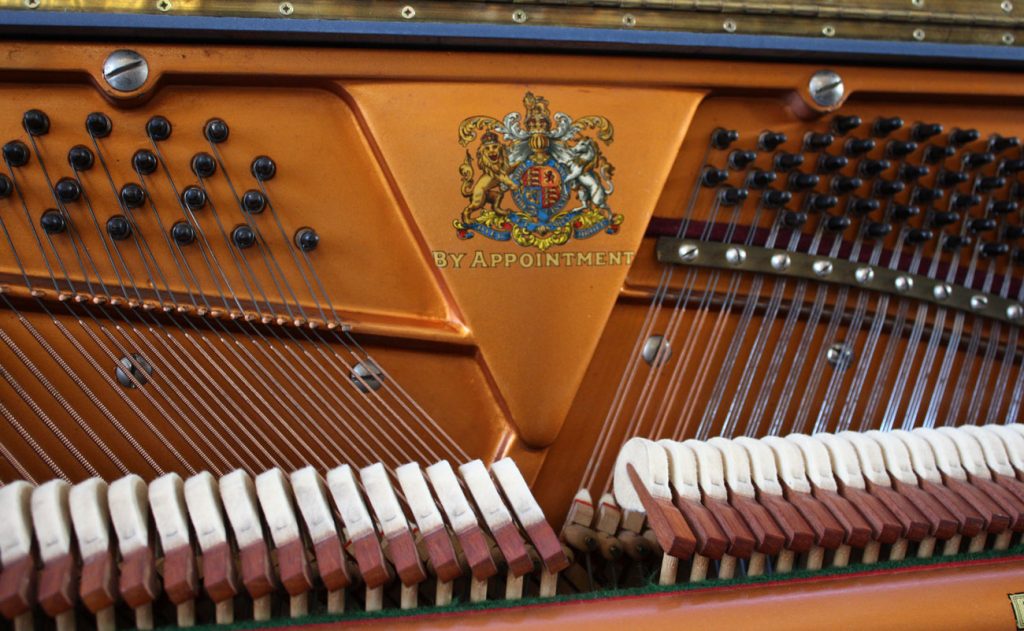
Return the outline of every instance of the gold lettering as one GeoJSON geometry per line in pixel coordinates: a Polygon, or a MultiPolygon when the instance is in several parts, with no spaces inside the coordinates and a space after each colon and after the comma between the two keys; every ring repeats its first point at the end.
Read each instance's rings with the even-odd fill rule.
{"type": "Polygon", "coordinates": [[[451,258],[453,268],[461,268],[461,261],[466,255],[466,253],[457,253],[453,252],[448,254],[451,258]]]}
{"type": "Polygon", "coordinates": [[[492,253],[490,257],[490,263],[493,268],[501,264],[503,257],[502,253],[492,253]]]}
{"type": "Polygon", "coordinates": [[[574,253],[568,252],[563,252],[562,255],[562,259],[566,266],[571,266],[574,260],[574,253]]]}
{"type": "Polygon", "coordinates": [[[524,253],[519,256],[519,265],[524,268],[528,268],[533,267],[534,262],[534,258],[532,253],[524,253]]]}
{"type": "Polygon", "coordinates": [[[608,253],[608,264],[616,266],[621,264],[621,258],[622,252],[617,251],[613,251],[608,253]]]}
{"type": "Polygon", "coordinates": [[[547,252],[545,258],[545,266],[559,266],[559,258],[558,253],[547,252]]]}
{"type": "Polygon", "coordinates": [[[515,253],[506,253],[504,258],[505,260],[505,266],[506,268],[510,267],[514,265],[518,257],[515,253]]]}
{"type": "Polygon", "coordinates": [[[625,258],[625,264],[629,266],[632,262],[635,253],[631,251],[624,251],[623,254],[625,258]]]}
{"type": "Polygon", "coordinates": [[[577,255],[577,265],[582,266],[590,266],[592,263],[592,253],[588,252],[578,252],[577,255]]]}
{"type": "Polygon", "coordinates": [[[436,266],[439,268],[443,268],[447,267],[447,256],[445,252],[441,251],[432,251],[436,266]]]}
{"type": "Polygon", "coordinates": [[[594,260],[595,259],[594,266],[602,266],[606,265],[606,257],[608,253],[603,251],[595,252],[594,260]]]}
{"type": "Polygon", "coordinates": [[[480,250],[476,250],[474,254],[472,262],[470,268],[487,267],[486,258],[485,260],[484,253],[480,250]]]}

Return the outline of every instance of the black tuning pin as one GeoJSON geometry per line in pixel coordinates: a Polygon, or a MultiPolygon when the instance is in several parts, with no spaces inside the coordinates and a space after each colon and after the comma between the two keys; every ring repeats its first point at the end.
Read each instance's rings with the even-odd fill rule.
{"type": "Polygon", "coordinates": [[[6,175],[0,174],[0,199],[9,197],[14,189],[13,183],[11,179],[6,175]]]}
{"type": "Polygon", "coordinates": [[[904,124],[903,120],[898,117],[884,117],[876,120],[872,127],[872,132],[875,136],[884,137],[901,128],[904,124]]]}
{"type": "Polygon", "coordinates": [[[1024,262],[1024,249],[1016,249],[1013,254],[1013,258],[1014,262],[1019,264],[1024,262]]]}
{"type": "Polygon", "coordinates": [[[832,195],[812,194],[807,198],[807,208],[812,211],[819,212],[830,210],[838,204],[838,198],[832,195]]]}
{"type": "Polygon", "coordinates": [[[887,170],[891,167],[891,163],[887,160],[881,160],[865,159],[860,162],[858,171],[861,176],[871,178],[887,170]]]}
{"type": "Polygon", "coordinates": [[[941,162],[947,158],[955,155],[955,148],[952,146],[943,147],[934,145],[928,145],[925,150],[923,156],[924,161],[930,164],[936,164],[941,162]]]}
{"type": "Polygon", "coordinates": [[[276,173],[276,165],[272,159],[266,156],[259,156],[253,160],[251,167],[251,172],[256,179],[262,181],[267,181],[273,178],[276,173]]]}
{"type": "Polygon", "coordinates": [[[954,128],[949,135],[949,144],[955,148],[961,147],[977,140],[980,136],[979,132],[974,129],[966,129],[954,128]]]}
{"type": "Polygon", "coordinates": [[[903,164],[900,168],[899,175],[901,179],[910,182],[915,181],[923,177],[927,176],[930,170],[928,166],[922,165],[903,164]]]}
{"type": "Polygon", "coordinates": [[[789,171],[802,165],[804,161],[803,155],[784,152],[780,152],[775,155],[773,162],[776,170],[785,171],[789,171]]]}
{"type": "Polygon", "coordinates": [[[912,200],[916,203],[922,203],[926,204],[931,203],[943,198],[944,194],[944,190],[937,188],[919,187],[914,189],[912,196],[912,200]]]}
{"type": "Polygon", "coordinates": [[[986,192],[1004,187],[1007,181],[1005,177],[997,176],[980,177],[976,183],[976,189],[980,191],[986,192]]]}
{"type": "Polygon", "coordinates": [[[913,125],[911,129],[911,138],[917,142],[922,142],[940,134],[943,132],[943,125],[936,123],[924,123],[918,122],[913,125]]]}
{"type": "Polygon", "coordinates": [[[86,116],[85,127],[90,136],[94,138],[103,138],[109,135],[112,131],[112,121],[107,115],[99,112],[93,112],[86,116]]]}
{"type": "Polygon", "coordinates": [[[772,172],[768,172],[760,170],[753,170],[748,176],[746,180],[746,187],[753,189],[763,189],[775,182],[777,178],[776,174],[772,172]]]}
{"type": "Polygon", "coordinates": [[[704,171],[701,180],[702,184],[706,187],[715,187],[726,181],[729,176],[729,172],[723,169],[709,168],[704,171]]]}
{"type": "Polygon", "coordinates": [[[919,207],[910,205],[897,204],[892,207],[891,214],[891,218],[895,221],[906,221],[916,216],[920,213],[919,207]]]}
{"type": "Polygon", "coordinates": [[[57,197],[61,203],[68,203],[76,201],[81,198],[82,190],[80,183],[76,180],[71,178],[62,178],[56,184],[54,188],[57,197]]]}
{"type": "Polygon", "coordinates": [[[229,135],[229,128],[224,120],[216,118],[208,121],[204,127],[204,136],[211,142],[217,144],[221,143],[227,140],[229,135]]]}
{"type": "Polygon", "coordinates": [[[787,141],[787,137],[784,133],[769,131],[764,131],[759,135],[758,142],[758,147],[764,151],[773,151],[779,146],[783,144],[787,141]]]}
{"type": "Polygon", "coordinates": [[[765,207],[772,208],[779,208],[787,204],[792,198],[792,194],[788,191],[782,191],[771,189],[767,189],[762,196],[762,202],[765,207]]]}
{"type": "Polygon", "coordinates": [[[194,227],[186,221],[180,220],[173,225],[170,230],[170,236],[178,246],[186,246],[195,242],[196,238],[196,231],[194,227]]]}
{"type": "Polygon", "coordinates": [[[1024,159],[1014,159],[1010,160],[1005,160],[1000,166],[1000,172],[1003,173],[1015,174],[1024,170],[1024,159]]]}
{"type": "Polygon", "coordinates": [[[172,130],[171,123],[165,118],[161,116],[154,116],[147,121],[146,128],[147,135],[153,140],[158,142],[165,140],[170,137],[172,130]]]}
{"type": "Polygon", "coordinates": [[[106,225],[106,230],[111,239],[117,241],[125,240],[131,236],[132,230],[130,222],[123,215],[114,215],[107,220],[106,225]]]}
{"type": "Polygon", "coordinates": [[[94,164],[94,157],[92,151],[83,145],[76,145],[69,150],[68,155],[68,163],[76,172],[81,171],[86,171],[92,168],[94,164]]]}
{"type": "Polygon", "coordinates": [[[745,188],[727,187],[718,192],[718,196],[721,203],[727,206],[732,206],[741,203],[747,199],[749,193],[745,188]]]}
{"type": "Polygon", "coordinates": [[[1006,215],[1017,211],[1019,207],[1018,202],[1007,200],[993,200],[989,205],[989,211],[994,214],[999,215],[1006,215]]]}
{"type": "Polygon", "coordinates": [[[982,255],[986,257],[991,258],[1002,256],[1008,254],[1010,249],[1008,244],[1000,242],[984,242],[980,247],[982,255]]]}
{"type": "Polygon", "coordinates": [[[886,144],[886,155],[893,158],[902,158],[916,151],[918,144],[912,141],[907,141],[893,140],[886,144]]]}
{"type": "Polygon", "coordinates": [[[989,138],[988,151],[998,154],[1011,148],[1014,148],[1020,146],[1020,139],[1017,137],[1005,137],[998,134],[994,134],[989,138]]]}
{"type": "Polygon", "coordinates": [[[33,109],[26,112],[23,116],[22,126],[31,136],[41,136],[47,134],[50,128],[50,121],[47,115],[39,109],[33,109]]]}
{"type": "Polygon", "coordinates": [[[824,173],[832,173],[840,170],[847,166],[849,161],[845,156],[838,156],[826,154],[822,154],[818,161],[818,171],[824,173]]]}
{"type": "Polygon", "coordinates": [[[956,223],[960,221],[960,213],[953,211],[933,211],[931,215],[931,225],[939,228],[956,223]]]}
{"type": "Polygon", "coordinates": [[[874,191],[876,195],[883,197],[889,197],[901,193],[905,188],[905,184],[899,180],[892,180],[878,179],[874,185],[874,191]]]}
{"type": "Polygon", "coordinates": [[[794,172],[789,175],[787,183],[789,188],[796,190],[807,190],[816,187],[819,183],[820,179],[818,175],[798,172],[794,172]]]}
{"type": "Polygon", "coordinates": [[[300,251],[305,252],[309,252],[315,249],[319,243],[319,236],[312,228],[304,227],[306,228],[301,228],[295,233],[294,240],[295,244],[300,251]]]}
{"type": "Polygon", "coordinates": [[[827,133],[809,132],[805,135],[803,144],[805,151],[815,152],[824,150],[834,142],[834,135],[827,133]]]}
{"type": "Polygon", "coordinates": [[[912,245],[919,245],[925,243],[933,238],[933,233],[931,230],[920,228],[913,228],[908,230],[905,238],[906,242],[912,245]]]}
{"type": "Polygon", "coordinates": [[[973,233],[978,234],[995,230],[997,226],[996,220],[992,218],[974,218],[969,221],[968,226],[969,230],[973,233]]]}
{"type": "Polygon", "coordinates": [[[2,151],[5,162],[12,167],[21,167],[28,163],[30,158],[30,151],[25,143],[15,140],[4,145],[2,151]]]}
{"type": "Polygon", "coordinates": [[[198,186],[193,185],[186,188],[182,193],[182,201],[190,211],[196,211],[201,209],[207,204],[207,195],[204,189],[198,186]]]}
{"type": "Polygon", "coordinates": [[[143,149],[138,151],[133,155],[132,162],[133,167],[136,172],[143,176],[153,174],[156,170],[158,165],[158,161],[156,157],[152,152],[143,149]]]}
{"type": "Polygon", "coordinates": [[[262,213],[266,206],[266,199],[262,192],[255,190],[250,190],[245,192],[242,198],[242,205],[245,211],[250,214],[258,214],[262,213]]]}
{"type": "Polygon", "coordinates": [[[981,197],[976,194],[960,193],[952,196],[950,201],[951,207],[960,210],[964,210],[976,206],[981,203],[981,197]]]}
{"type": "Polygon", "coordinates": [[[44,212],[40,218],[40,226],[47,235],[59,234],[64,232],[67,228],[67,223],[64,216],[57,210],[51,209],[44,212]]]}
{"type": "Polygon", "coordinates": [[[1009,240],[1017,240],[1024,236],[1024,225],[1007,225],[1003,231],[1003,238],[1009,240]]]}
{"type": "Polygon", "coordinates": [[[880,203],[877,199],[854,198],[849,199],[848,208],[850,213],[857,215],[865,215],[877,211],[880,207],[880,203]]]}
{"type": "Polygon", "coordinates": [[[831,128],[840,135],[844,135],[860,126],[863,123],[861,117],[854,115],[837,115],[832,120],[831,128]]]}
{"type": "Polygon", "coordinates": [[[891,224],[882,222],[870,222],[865,229],[865,232],[868,237],[874,239],[878,239],[883,238],[890,234],[892,230],[891,224]]]}
{"type": "Polygon", "coordinates": [[[954,252],[962,248],[970,247],[974,240],[969,236],[952,234],[954,235],[945,235],[942,244],[943,249],[954,252]]]}
{"type": "Polygon", "coordinates": [[[803,212],[785,211],[787,212],[782,213],[782,222],[787,228],[796,229],[802,227],[807,222],[808,218],[807,214],[803,212]]]}
{"type": "Polygon", "coordinates": [[[215,173],[217,164],[213,157],[209,153],[202,152],[196,154],[192,159],[191,164],[191,168],[197,177],[202,178],[209,178],[215,173]]]}
{"type": "Polygon", "coordinates": [[[142,206],[146,198],[144,190],[138,184],[132,183],[128,183],[121,188],[120,197],[125,206],[129,208],[137,208],[142,206]]]}
{"type": "Polygon", "coordinates": [[[831,181],[832,190],[836,193],[842,195],[853,191],[862,186],[863,182],[860,178],[856,177],[836,176],[831,181]]]}
{"type": "Polygon", "coordinates": [[[963,162],[968,169],[977,169],[992,163],[995,159],[994,154],[987,152],[975,152],[964,155],[963,162]]]}
{"type": "Polygon", "coordinates": [[[721,128],[717,128],[712,132],[711,141],[712,146],[716,149],[722,150],[726,149],[739,138],[738,132],[734,130],[728,130],[721,128]]]}
{"type": "Polygon", "coordinates": [[[237,226],[232,230],[231,237],[233,243],[240,249],[246,249],[252,247],[256,242],[256,234],[248,225],[242,224],[237,226]]]}
{"type": "Polygon", "coordinates": [[[840,233],[849,228],[852,222],[847,216],[830,216],[825,223],[825,227],[831,232],[840,233]]]}
{"type": "Polygon", "coordinates": [[[863,155],[873,150],[877,143],[872,139],[849,139],[844,146],[844,152],[849,156],[853,157],[863,155]]]}
{"type": "Polygon", "coordinates": [[[734,169],[743,170],[757,158],[757,153],[753,151],[747,151],[735,150],[730,153],[728,160],[729,166],[734,169]]]}
{"type": "Polygon", "coordinates": [[[943,170],[938,173],[936,177],[936,184],[943,188],[950,188],[967,181],[969,176],[965,172],[951,171],[947,171],[943,170]]]}

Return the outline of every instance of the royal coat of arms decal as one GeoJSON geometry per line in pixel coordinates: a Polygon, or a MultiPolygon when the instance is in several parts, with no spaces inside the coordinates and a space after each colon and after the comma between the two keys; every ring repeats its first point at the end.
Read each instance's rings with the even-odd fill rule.
{"type": "Polygon", "coordinates": [[[522,246],[543,250],[567,243],[571,238],[586,239],[599,233],[616,234],[622,224],[623,215],[612,212],[608,202],[614,191],[612,180],[614,169],[601,152],[600,143],[611,144],[615,134],[611,122],[603,116],[589,115],[575,120],[565,113],[550,114],[548,101],[527,91],[524,98],[525,118],[518,112],[509,113],[501,120],[486,116],[474,116],[463,120],[459,127],[459,143],[466,147],[478,140],[475,162],[469,149],[459,169],[462,183],[461,192],[468,202],[460,217],[453,222],[459,238],[468,239],[477,234],[498,241],[513,241],[522,246]]]}

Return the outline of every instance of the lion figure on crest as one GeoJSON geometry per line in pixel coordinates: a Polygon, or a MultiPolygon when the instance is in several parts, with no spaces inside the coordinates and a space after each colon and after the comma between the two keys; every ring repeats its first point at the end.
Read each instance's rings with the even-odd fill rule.
{"type": "Polygon", "coordinates": [[[501,205],[506,190],[519,188],[509,175],[511,169],[508,161],[506,147],[498,139],[497,133],[487,132],[481,138],[481,144],[477,151],[476,161],[481,174],[474,184],[472,162],[468,151],[464,162],[460,169],[462,180],[462,194],[469,199],[469,203],[463,211],[462,216],[463,224],[472,221],[472,215],[489,205],[495,213],[504,214],[508,212],[501,205]]]}

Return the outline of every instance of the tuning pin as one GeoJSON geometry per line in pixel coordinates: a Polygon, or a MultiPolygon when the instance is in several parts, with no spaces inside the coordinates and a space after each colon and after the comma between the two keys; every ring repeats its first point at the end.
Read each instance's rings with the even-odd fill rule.
{"type": "Polygon", "coordinates": [[[76,145],[69,150],[68,155],[68,164],[77,172],[90,170],[94,163],[94,157],[92,151],[82,145],[76,145]]]}
{"type": "Polygon", "coordinates": [[[762,202],[765,207],[772,208],[780,208],[792,200],[792,194],[788,191],[782,191],[771,189],[765,191],[762,197],[762,202]]]}
{"type": "Polygon", "coordinates": [[[848,204],[848,209],[852,214],[859,215],[865,215],[877,211],[880,207],[880,203],[877,199],[851,198],[848,204]]]}
{"type": "Polygon", "coordinates": [[[217,164],[214,158],[209,154],[204,152],[200,152],[193,157],[191,163],[191,168],[197,177],[202,178],[209,178],[215,173],[217,164]]]}
{"type": "Polygon", "coordinates": [[[748,189],[732,187],[728,187],[721,190],[718,195],[720,202],[727,206],[731,206],[741,203],[747,199],[748,195],[748,189]]]}
{"type": "Polygon", "coordinates": [[[977,234],[990,231],[995,230],[997,226],[996,220],[992,218],[974,218],[968,222],[968,227],[971,232],[977,234]]]}
{"type": "Polygon", "coordinates": [[[900,168],[899,176],[902,179],[909,182],[915,181],[923,177],[927,176],[930,170],[928,166],[922,165],[903,164],[900,168]]]}
{"type": "Polygon", "coordinates": [[[943,188],[950,188],[967,181],[969,176],[966,173],[957,171],[947,171],[943,170],[938,173],[936,177],[936,184],[943,188]]]}
{"type": "Polygon", "coordinates": [[[818,175],[798,172],[790,173],[788,180],[788,187],[795,190],[805,190],[813,188],[818,185],[820,179],[818,175]]]}
{"type": "Polygon", "coordinates": [[[150,151],[142,149],[138,151],[133,155],[132,162],[134,170],[141,175],[149,175],[156,171],[158,165],[158,161],[155,155],[150,151]]]}
{"type": "Polygon", "coordinates": [[[914,189],[914,191],[911,197],[914,202],[928,204],[943,198],[944,194],[944,190],[937,188],[919,187],[914,189]]]}
{"type": "Polygon", "coordinates": [[[910,205],[897,204],[892,207],[891,214],[891,218],[895,221],[905,221],[918,215],[920,211],[919,207],[910,205]]]}
{"type": "Polygon", "coordinates": [[[831,195],[813,194],[808,196],[807,207],[809,210],[819,212],[826,211],[835,207],[838,203],[838,197],[831,195]]]}
{"type": "Polygon", "coordinates": [[[3,146],[2,152],[5,161],[12,167],[21,167],[28,163],[30,156],[30,152],[26,144],[18,140],[9,142],[3,146]]]}
{"type": "Polygon", "coordinates": [[[13,191],[14,188],[12,180],[6,175],[0,174],[0,199],[9,197],[13,191]]]}
{"type": "Polygon", "coordinates": [[[1004,187],[1007,181],[1005,177],[997,176],[990,176],[979,178],[976,184],[976,189],[980,191],[986,192],[1004,187]]]}
{"type": "Polygon", "coordinates": [[[70,178],[63,178],[56,183],[54,188],[57,198],[63,203],[68,203],[76,201],[81,198],[82,190],[81,185],[77,180],[70,178]]]}
{"type": "Polygon", "coordinates": [[[256,242],[256,234],[248,225],[242,224],[237,226],[232,230],[231,237],[232,242],[240,249],[246,249],[252,247],[256,242]]]}
{"type": "Polygon", "coordinates": [[[832,190],[838,194],[842,195],[853,191],[859,188],[863,183],[861,179],[857,177],[837,176],[831,180],[832,190]]]}
{"type": "Polygon", "coordinates": [[[1010,249],[1008,244],[1000,242],[986,242],[981,244],[981,252],[983,256],[990,258],[1001,256],[1008,254],[1010,249]]]}
{"type": "Polygon", "coordinates": [[[125,240],[131,236],[132,232],[131,223],[122,215],[114,215],[107,220],[106,225],[106,230],[111,239],[117,241],[125,240]]]}
{"type": "Polygon", "coordinates": [[[913,228],[908,230],[905,238],[906,242],[912,245],[919,245],[925,243],[933,238],[933,234],[931,230],[920,228],[913,228]]]}
{"type": "Polygon", "coordinates": [[[834,135],[827,133],[809,132],[805,135],[803,145],[805,151],[814,152],[824,150],[834,142],[834,135]]]}
{"type": "Polygon", "coordinates": [[[942,227],[960,222],[960,214],[954,211],[933,211],[931,215],[931,224],[936,227],[942,227]]]}
{"type": "Polygon", "coordinates": [[[872,139],[858,139],[850,138],[844,145],[844,151],[848,156],[855,157],[865,154],[873,150],[876,146],[876,142],[872,139]]]}
{"type": "Polygon", "coordinates": [[[799,212],[787,211],[782,214],[782,221],[785,226],[794,229],[799,228],[807,222],[808,218],[807,213],[799,212]]]}
{"type": "Polygon", "coordinates": [[[142,206],[145,201],[146,197],[144,190],[138,184],[132,183],[128,183],[121,188],[120,197],[125,206],[129,208],[137,208],[142,206]]]}
{"type": "Polygon", "coordinates": [[[204,136],[211,142],[217,144],[221,143],[227,140],[229,135],[229,128],[225,121],[216,118],[208,121],[204,127],[204,136]]]}
{"type": "Polygon", "coordinates": [[[952,146],[943,147],[934,145],[927,146],[923,155],[924,161],[930,164],[936,164],[955,154],[955,148],[952,146]]]}
{"type": "Polygon", "coordinates": [[[768,151],[773,151],[779,146],[783,144],[787,141],[787,137],[784,133],[769,131],[764,131],[759,135],[758,142],[758,146],[761,150],[768,151]]]}
{"type": "Polygon", "coordinates": [[[320,237],[312,228],[304,227],[295,232],[294,241],[299,250],[306,253],[313,251],[319,244],[320,237]]]}
{"type": "Polygon", "coordinates": [[[40,217],[40,226],[47,235],[59,234],[65,232],[67,225],[65,218],[60,212],[54,209],[51,209],[44,212],[40,217]]]}
{"type": "Polygon", "coordinates": [[[849,228],[852,222],[847,216],[831,216],[826,222],[826,227],[830,232],[840,233],[849,228]]]}
{"type": "Polygon", "coordinates": [[[1000,166],[999,173],[1004,173],[1015,174],[1024,170],[1024,159],[1015,159],[1011,160],[1005,160],[1000,166]]]}
{"type": "Polygon", "coordinates": [[[969,194],[959,193],[952,196],[950,201],[951,207],[960,210],[964,210],[976,206],[981,203],[981,199],[980,195],[974,194],[969,194]]]}
{"type": "Polygon", "coordinates": [[[832,173],[840,170],[847,166],[848,162],[847,158],[843,156],[837,156],[826,154],[822,154],[818,161],[818,171],[822,173],[832,173]]]}
{"type": "Polygon", "coordinates": [[[701,180],[703,185],[710,188],[716,187],[727,180],[729,176],[729,171],[722,169],[709,168],[705,170],[701,180]]]}
{"type": "Polygon", "coordinates": [[[184,220],[180,220],[173,225],[170,230],[170,236],[178,246],[186,246],[194,243],[196,236],[196,232],[194,227],[184,220]]]}
{"type": "Polygon", "coordinates": [[[986,152],[973,152],[965,155],[963,161],[967,168],[976,169],[988,165],[994,161],[995,157],[992,153],[986,152]]]}
{"type": "Polygon", "coordinates": [[[888,197],[893,196],[901,192],[906,188],[903,182],[899,180],[890,180],[880,179],[875,182],[874,187],[875,194],[882,197],[888,197]]]}
{"type": "Polygon", "coordinates": [[[717,128],[712,132],[711,142],[712,146],[716,149],[722,150],[726,149],[739,138],[738,132],[734,130],[728,130],[721,128],[717,128]]]}
{"type": "Polygon", "coordinates": [[[245,192],[242,199],[242,205],[245,211],[250,214],[258,214],[262,213],[266,205],[266,199],[262,192],[255,190],[250,190],[245,192]]]}
{"type": "Polygon", "coordinates": [[[886,237],[892,230],[891,224],[882,222],[870,222],[866,227],[865,231],[868,237],[874,239],[878,239],[886,237]]]}
{"type": "Polygon", "coordinates": [[[758,169],[751,172],[746,179],[746,187],[753,189],[763,189],[775,182],[777,177],[775,173],[763,171],[758,169]]]}
{"type": "Polygon", "coordinates": [[[1006,225],[1003,231],[1003,238],[1009,240],[1017,240],[1024,236],[1024,225],[1006,225]]]}
{"type": "Polygon", "coordinates": [[[776,170],[787,171],[802,165],[804,161],[804,157],[799,154],[794,154],[786,152],[778,152],[774,158],[774,166],[776,170]]]}
{"type": "Polygon", "coordinates": [[[41,136],[47,134],[50,128],[50,121],[47,115],[39,109],[32,109],[24,113],[23,118],[23,127],[31,136],[41,136]]]}
{"type": "Polygon", "coordinates": [[[881,160],[865,159],[860,162],[859,169],[858,168],[860,175],[870,178],[875,176],[887,170],[891,167],[891,163],[887,160],[881,160]]]}
{"type": "Polygon", "coordinates": [[[988,151],[998,154],[1008,149],[1020,146],[1020,140],[1017,136],[1007,137],[1002,136],[999,134],[994,134],[989,138],[988,151]]]}
{"type": "Polygon", "coordinates": [[[1017,211],[1019,206],[1017,202],[1008,200],[993,200],[989,205],[989,211],[994,214],[999,215],[1006,215],[1017,211]]]}
{"type": "Polygon", "coordinates": [[[147,135],[153,140],[158,142],[165,140],[170,137],[172,130],[172,126],[168,119],[161,116],[154,116],[147,121],[146,128],[147,135]]]}
{"type": "Polygon", "coordinates": [[[942,242],[942,248],[948,251],[954,252],[962,248],[970,247],[974,240],[969,236],[952,234],[954,235],[945,235],[945,236],[942,242]]]}
{"type": "Polygon", "coordinates": [[[901,158],[906,156],[915,151],[918,146],[916,142],[908,141],[893,140],[886,144],[886,155],[895,158],[901,158]]]}
{"type": "Polygon", "coordinates": [[[913,125],[911,129],[911,137],[914,141],[921,142],[925,141],[934,136],[941,134],[943,130],[943,125],[936,123],[924,123],[918,122],[913,125]]]}
{"type": "Polygon", "coordinates": [[[108,136],[112,131],[112,121],[107,115],[99,112],[95,112],[90,114],[86,117],[85,126],[87,131],[93,138],[102,138],[108,136]]]}
{"type": "Polygon", "coordinates": [[[901,128],[904,124],[903,120],[898,117],[884,117],[876,120],[872,127],[872,134],[879,137],[884,137],[901,128]]]}
{"type": "Polygon", "coordinates": [[[259,156],[253,160],[250,171],[256,179],[262,181],[267,181],[273,178],[276,173],[276,165],[272,159],[267,156],[259,156]]]}
{"type": "Polygon", "coordinates": [[[966,129],[954,128],[949,135],[949,142],[951,146],[958,148],[975,141],[981,136],[978,131],[974,129],[966,129]]]}
{"type": "Polygon", "coordinates": [[[186,188],[182,194],[182,201],[190,211],[196,211],[201,209],[207,204],[207,195],[204,189],[198,186],[193,185],[186,188]]]}
{"type": "Polygon", "coordinates": [[[833,117],[831,126],[834,131],[840,135],[844,135],[860,126],[863,123],[861,117],[854,115],[838,115],[833,117]]]}
{"type": "Polygon", "coordinates": [[[742,170],[757,158],[757,153],[753,151],[745,151],[735,150],[730,153],[728,160],[729,166],[735,169],[742,170]]]}

